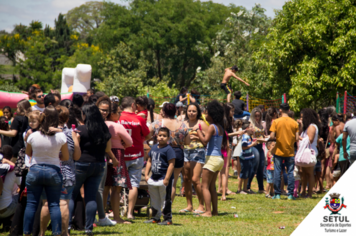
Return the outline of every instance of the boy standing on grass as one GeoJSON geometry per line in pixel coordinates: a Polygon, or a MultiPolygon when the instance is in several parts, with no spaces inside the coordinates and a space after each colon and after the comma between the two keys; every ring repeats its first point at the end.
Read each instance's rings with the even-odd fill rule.
{"type": "Polygon", "coordinates": [[[267,182],[266,197],[269,198],[273,196],[274,194],[273,182],[274,174],[274,166],[273,153],[272,149],[273,150],[275,146],[275,142],[271,141],[269,142],[267,142],[267,150],[268,148],[267,157],[267,182]]]}
{"type": "Polygon", "coordinates": [[[239,188],[238,193],[243,194],[248,194],[247,191],[247,183],[250,176],[250,175],[254,174],[253,160],[254,156],[252,149],[252,147],[256,146],[257,145],[257,141],[252,141],[251,135],[253,134],[254,130],[253,126],[249,123],[251,122],[244,120],[246,121],[243,121],[242,129],[247,131],[246,132],[246,133],[242,135],[242,153],[240,158],[241,172],[240,171],[239,188]],[[243,190],[241,190],[242,186],[242,182],[243,184],[243,190]]]}
{"type": "Polygon", "coordinates": [[[169,129],[165,127],[160,127],[157,137],[158,144],[154,145],[151,149],[148,155],[149,157],[146,168],[145,173],[145,178],[148,184],[148,189],[150,194],[150,198],[152,209],[152,219],[144,222],[145,223],[157,223],[160,225],[172,225],[172,213],[171,206],[172,204],[171,197],[173,178],[172,174],[174,170],[175,160],[175,152],[172,147],[168,143],[170,133],[169,129]],[[163,222],[160,221],[161,215],[161,210],[164,204],[163,214],[164,218],[163,222]],[[149,177],[149,172],[152,168],[152,175],[153,176],[149,177]]]}

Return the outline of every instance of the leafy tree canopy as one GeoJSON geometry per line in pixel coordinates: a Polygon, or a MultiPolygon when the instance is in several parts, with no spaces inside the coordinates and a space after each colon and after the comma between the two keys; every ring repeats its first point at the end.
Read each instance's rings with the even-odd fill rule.
{"type": "Polygon", "coordinates": [[[352,90],[355,85],[356,69],[356,5],[355,1],[343,0],[328,0],[324,1],[314,0],[287,1],[282,10],[278,11],[267,36],[267,42],[263,44],[258,53],[255,54],[256,61],[266,70],[274,91],[289,92],[290,103],[294,109],[299,110],[304,107],[312,106],[314,108],[330,104],[334,100],[337,91],[352,90]]]}

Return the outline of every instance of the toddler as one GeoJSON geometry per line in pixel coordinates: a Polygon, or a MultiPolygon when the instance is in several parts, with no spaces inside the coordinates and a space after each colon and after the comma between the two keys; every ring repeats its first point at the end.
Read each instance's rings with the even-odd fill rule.
{"type": "Polygon", "coordinates": [[[172,174],[174,170],[175,160],[175,152],[172,147],[168,143],[170,133],[169,129],[165,127],[161,127],[158,132],[157,139],[158,144],[152,146],[149,152],[145,173],[145,178],[147,182],[150,195],[150,199],[152,208],[152,219],[144,222],[145,223],[157,223],[160,225],[172,225],[171,192],[172,192],[173,176],[172,174]],[[161,210],[164,204],[163,214],[164,216],[164,220],[165,221],[161,222],[161,210]],[[149,177],[149,171],[152,170],[152,175],[153,176],[149,177]]]}
{"type": "Polygon", "coordinates": [[[251,148],[257,145],[257,141],[252,141],[251,135],[253,134],[254,130],[253,125],[249,123],[251,122],[245,120],[242,125],[242,129],[246,131],[246,133],[242,135],[242,153],[240,157],[241,170],[239,182],[239,190],[238,190],[240,194],[248,194],[247,191],[247,183],[250,176],[254,174],[253,161],[254,156],[253,152],[251,148]],[[243,190],[241,190],[242,186],[243,183],[243,190]]]}
{"type": "Polygon", "coordinates": [[[136,105],[137,115],[143,118],[147,122],[148,113],[147,109],[148,103],[148,98],[145,96],[141,96],[137,98],[136,99],[135,101],[136,105]]]}
{"type": "MultiPolygon", "coordinates": [[[[239,156],[241,155],[242,149],[241,143],[242,135],[238,135],[233,137],[233,146],[235,146],[234,151],[232,157],[232,162],[233,160],[232,166],[234,173],[233,175],[237,177],[239,176],[241,169],[240,165],[239,156]]],[[[242,131],[242,120],[238,119],[234,121],[234,130],[235,132],[242,131]]]]}
{"type": "MultiPolygon", "coordinates": [[[[9,122],[7,118],[5,117],[7,116],[1,116],[0,119],[0,130],[3,130],[8,131],[9,129],[9,124],[8,124],[9,122]]],[[[5,145],[11,145],[11,142],[12,138],[4,135],[2,134],[0,134],[0,147],[4,146],[5,145]]]]}
{"type": "Polygon", "coordinates": [[[266,196],[267,198],[271,198],[274,194],[273,182],[274,174],[274,165],[273,150],[275,146],[275,142],[268,142],[267,145],[268,152],[267,153],[267,183],[266,196]]]}

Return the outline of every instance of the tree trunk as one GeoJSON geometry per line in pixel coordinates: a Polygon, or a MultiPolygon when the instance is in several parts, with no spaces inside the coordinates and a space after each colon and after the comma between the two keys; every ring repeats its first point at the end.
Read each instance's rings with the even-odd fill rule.
{"type": "Polygon", "coordinates": [[[157,63],[157,65],[159,80],[162,81],[161,64],[160,66],[160,51],[158,48],[156,51],[157,63]]]}

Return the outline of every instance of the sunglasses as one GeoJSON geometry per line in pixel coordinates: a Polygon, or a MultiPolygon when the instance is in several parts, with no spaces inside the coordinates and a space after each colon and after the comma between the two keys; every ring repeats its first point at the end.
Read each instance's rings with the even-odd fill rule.
{"type": "Polygon", "coordinates": [[[45,96],[43,95],[38,95],[37,98],[41,98],[45,96]]]}

